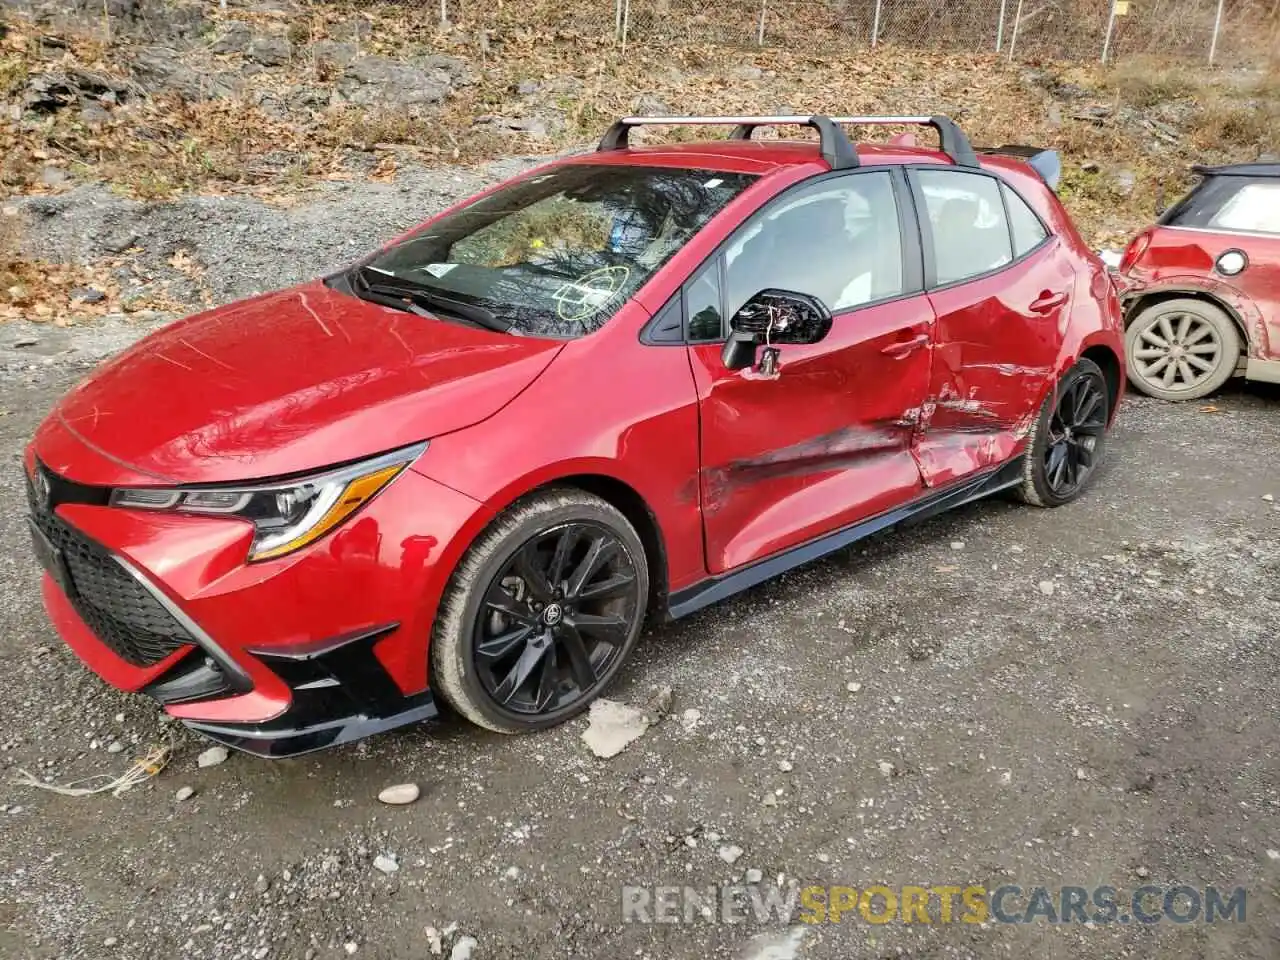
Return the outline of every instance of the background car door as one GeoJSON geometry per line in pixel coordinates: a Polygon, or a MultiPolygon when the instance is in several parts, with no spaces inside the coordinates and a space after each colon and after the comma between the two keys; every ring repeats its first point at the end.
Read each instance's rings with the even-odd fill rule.
{"type": "Polygon", "coordinates": [[[1075,272],[1059,241],[1015,192],[993,176],[942,169],[912,171],[925,242],[925,272],[936,320],[931,380],[915,446],[926,485],[938,486],[1009,460],[1033,421],[1063,341],[1075,286],[1075,272]]]}
{"type": "Polygon", "coordinates": [[[902,227],[893,176],[885,171],[828,177],[789,191],[752,219],[691,280],[685,291],[690,340],[707,340],[688,347],[701,408],[701,493],[708,567],[712,573],[724,572],[900,504],[923,488],[910,448],[912,430],[927,387],[932,311],[921,290],[918,250],[902,227]],[[754,370],[726,370],[720,355],[728,318],[752,295],[770,286],[819,296],[835,314],[832,331],[817,345],[782,347],[778,374],[772,378],[754,370]]]}

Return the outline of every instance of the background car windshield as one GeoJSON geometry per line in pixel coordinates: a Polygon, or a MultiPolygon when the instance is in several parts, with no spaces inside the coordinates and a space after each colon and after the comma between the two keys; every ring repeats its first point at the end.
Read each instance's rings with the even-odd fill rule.
{"type": "Polygon", "coordinates": [[[490,311],[513,332],[536,336],[575,337],[597,330],[715,214],[755,179],[749,175],[642,166],[571,164],[517,182],[471,204],[365,263],[365,267],[490,311]]]}

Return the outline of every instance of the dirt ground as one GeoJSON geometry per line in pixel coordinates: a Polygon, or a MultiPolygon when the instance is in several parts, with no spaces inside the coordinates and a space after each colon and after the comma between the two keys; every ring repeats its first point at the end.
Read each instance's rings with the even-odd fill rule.
{"type": "Polygon", "coordinates": [[[542,735],[504,739],[448,720],[307,758],[271,763],[239,755],[202,770],[195,759],[208,744],[160,720],[151,702],[108,690],[58,641],[40,609],[17,472],[21,447],[52,402],[82,371],[65,356],[26,357],[0,346],[0,442],[10,479],[0,490],[0,958],[432,958],[587,958],[1136,957],[1273,958],[1280,955],[1280,668],[1280,502],[1280,410],[1280,391],[1234,387],[1204,406],[1128,399],[1095,489],[1077,504],[1049,512],[993,500],[879,539],[650,634],[611,695],[638,705],[669,684],[674,713],[611,761],[594,758],[580,740],[585,720],[542,735]],[[752,870],[771,884],[1071,885],[1245,887],[1244,923],[871,925],[853,916],[838,924],[623,923],[622,886],[739,883],[752,870]],[[158,778],[123,795],[69,799],[14,783],[20,768],[57,782],[124,769],[135,754],[172,736],[176,755],[158,778]],[[380,805],[378,790],[408,780],[422,785],[422,798],[407,808],[380,805]],[[379,854],[397,858],[398,872],[374,869],[379,854]],[[728,845],[744,851],[731,866],[720,851],[728,845]]]}

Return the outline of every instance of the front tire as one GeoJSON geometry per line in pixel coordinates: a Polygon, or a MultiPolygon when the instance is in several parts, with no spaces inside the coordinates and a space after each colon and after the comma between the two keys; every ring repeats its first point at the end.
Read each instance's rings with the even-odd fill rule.
{"type": "Polygon", "coordinates": [[[1110,414],[1110,395],[1104,374],[1099,366],[1087,358],[1082,358],[1059,382],[1046,398],[1031,433],[1023,458],[1023,480],[1017,491],[1024,501],[1035,506],[1054,507],[1070,502],[1081,494],[1102,462],[1110,414]]]}
{"type": "Polygon", "coordinates": [[[519,501],[498,517],[468,550],[449,583],[433,632],[430,653],[432,687],[469,721],[494,731],[511,734],[549,728],[583,712],[613,681],[641,631],[648,598],[649,578],[643,545],[627,518],[604,499],[574,488],[549,490],[519,501]]]}
{"type": "Polygon", "coordinates": [[[1162,302],[1141,311],[1128,327],[1125,336],[1127,376],[1135,388],[1147,395],[1167,401],[1199,399],[1217,390],[1233,375],[1240,357],[1241,341],[1235,324],[1222,309],[1206,301],[1190,298],[1179,298],[1162,302]]]}

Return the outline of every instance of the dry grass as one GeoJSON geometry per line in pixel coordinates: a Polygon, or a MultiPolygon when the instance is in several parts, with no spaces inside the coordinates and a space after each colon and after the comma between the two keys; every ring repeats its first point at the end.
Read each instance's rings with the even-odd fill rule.
{"type": "Polygon", "coordinates": [[[1197,111],[1191,131],[1194,140],[1202,147],[1209,148],[1220,146],[1256,148],[1260,151],[1269,149],[1280,142],[1280,110],[1273,105],[1247,104],[1219,101],[1208,104],[1197,111]]]}
{"type": "Polygon", "coordinates": [[[1171,101],[1195,98],[1201,86],[1197,79],[1185,65],[1164,63],[1149,57],[1136,57],[1117,64],[1104,78],[1105,88],[1113,92],[1122,101],[1139,108],[1144,108],[1171,101]]]}

